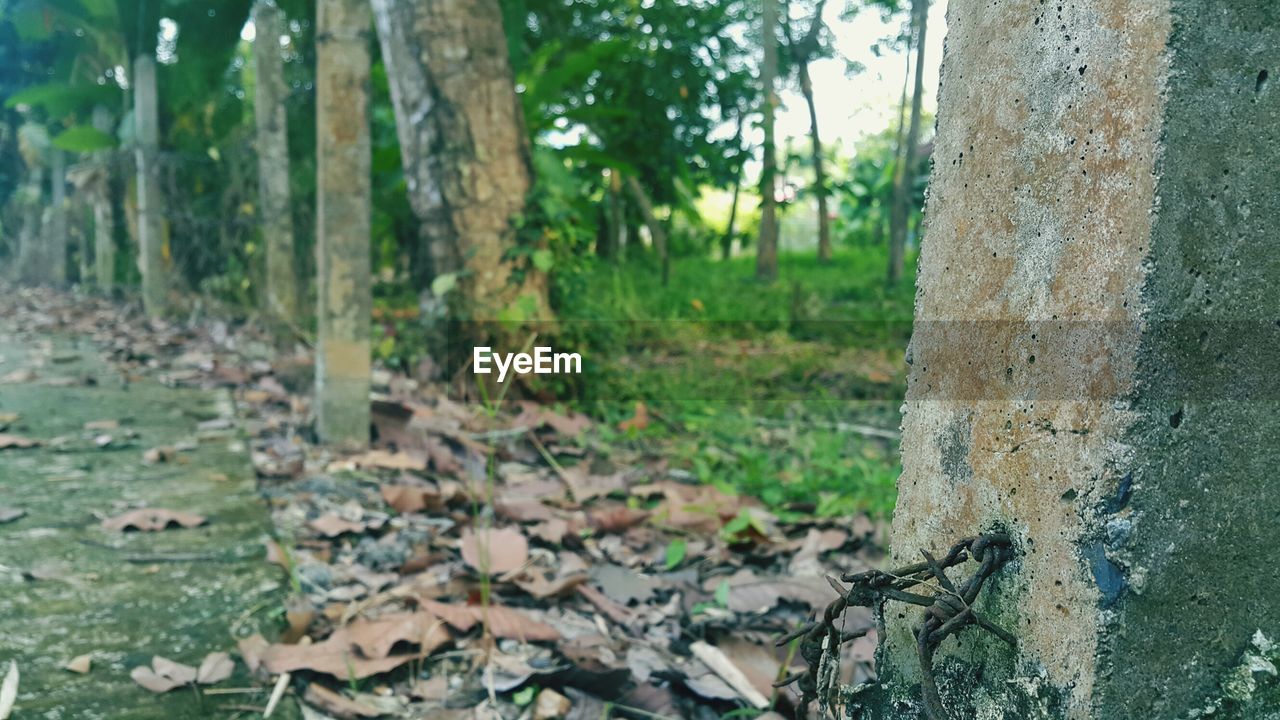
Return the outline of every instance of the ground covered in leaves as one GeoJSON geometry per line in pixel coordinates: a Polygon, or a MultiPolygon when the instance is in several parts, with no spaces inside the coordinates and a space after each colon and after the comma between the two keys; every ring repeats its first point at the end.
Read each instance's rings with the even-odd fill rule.
{"type": "MultiPolygon", "coordinates": [[[[5,315],[65,337],[92,338],[123,379],[145,378],[176,387],[226,388],[236,403],[230,423],[248,447],[275,529],[252,548],[261,562],[275,564],[282,602],[243,604],[244,621],[226,629],[234,640],[201,648],[153,648],[156,657],[127,669],[138,685],[161,696],[192,692],[209,716],[281,716],[296,706],[306,718],[638,718],[805,717],[794,691],[772,685],[802,665],[792,646],[775,647],[774,638],[794,629],[837,595],[825,577],[879,565],[883,524],[864,515],[823,522],[798,513],[777,514],[684,466],[662,443],[636,439],[653,417],[640,405],[633,416],[603,428],[584,415],[524,401],[501,406],[455,402],[438,387],[380,371],[375,378],[375,443],[366,452],[344,454],[309,443],[310,358],[305,349],[281,354],[254,328],[196,316],[183,323],[148,323],[133,310],[89,298],[11,290],[3,302],[5,315]]],[[[106,530],[191,533],[218,521],[205,507],[130,507],[102,520],[106,530]]],[[[875,630],[844,647],[840,671],[848,684],[870,678],[875,630]]],[[[135,449],[137,463],[182,469],[187,447],[166,445],[135,449]]],[[[41,368],[5,366],[3,382],[28,382],[41,368]]],[[[0,434],[0,453],[45,439],[0,434]]],[[[870,617],[849,613],[849,631],[870,625],[870,617]]]]}

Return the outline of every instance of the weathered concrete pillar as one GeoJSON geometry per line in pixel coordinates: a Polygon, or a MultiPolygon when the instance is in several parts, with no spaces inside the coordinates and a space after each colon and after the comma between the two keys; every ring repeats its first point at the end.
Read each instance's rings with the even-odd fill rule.
{"type": "MultiPolygon", "coordinates": [[[[995,575],[975,606],[1018,638],[1017,650],[975,628],[943,643],[934,668],[943,701],[953,718],[1139,720],[1280,718],[1280,686],[1255,633],[1280,641],[1280,564],[1274,559],[1280,512],[1280,180],[1280,86],[1280,6],[1270,0],[1076,0],[1072,2],[952,0],[949,9],[935,160],[921,260],[903,444],[904,467],[892,538],[894,560],[919,561],[922,548],[938,554],[964,536],[1000,527],[1012,535],[1018,557],[995,575]]],[[[886,606],[879,718],[917,719],[921,674],[913,633],[922,609],[890,601],[886,606]]]]}
{"type": "Polygon", "coordinates": [[[65,284],[66,275],[67,252],[69,237],[68,226],[66,184],[66,157],[64,151],[52,147],[50,154],[51,202],[43,245],[43,275],[46,282],[58,286],[65,284]]]}
{"type": "Polygon", "coordinates": [[[260,213],[265,248],[266,276],[265,310],[276,320],[297,322],[298,292],[295,265],[287,129],[287,116],[284,101],[287,91],[284,79],[280,44],[281,28],[281,10],[266,0],[256,0],[253,15],[257,34],[253,46],[256,73],[255,84],[255,112],[259,174],[260,213]]]}
{"type": "MultiPolygon", "coordinates": [[[[110,187],[115,150],[98,151],[94,164],[94,180],[85,187],[85,194],[93,208],[94,246],[94,273],[98,292],[109,293],[113,288],[115,267],[114,216],[110,187]]],[[[94,108],[92,119],[93,126],[101,132],[114,135],[111,113],[105,106],[100,105],[94,108]]]]}
{"type": "Polygon", "coordinates": [[[317,116],[318,194],[317,242],[319,346],[317,352],[317,429],[323,441],[344,444],[365,444],[369,438],[371,347],[371,264],[370,260],[371,152],[367,114],[370,62],[368,47],[371,16],[368,4],[359,0],[319,0],[317,23],[317,116]]]}
{"type": "Polygon", "coordinates": [[[142,295],[147,315],[157,317],[163,314],[167,284],[164,276],[163,237],[164,210],[159,185],[159,129],[155,57],[148,53],[135,57],[133,78],[138,236],[138,264],[142,279],[142,295]]]}

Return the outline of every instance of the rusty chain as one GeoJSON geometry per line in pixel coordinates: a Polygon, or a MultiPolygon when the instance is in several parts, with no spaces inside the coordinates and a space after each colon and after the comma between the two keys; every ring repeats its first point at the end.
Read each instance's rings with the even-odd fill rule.
{"type": "Polygon", "coordinates": [[[949,715],[942,704],[933,671],[934,653],[943,640],[971,626],[981,627],[1016,648],[1016,638],[978,613],[973,606],[985,582],[1014,555],[1009,535],[1001,532],[992,532],[958,541],[941,560],[922,549],[923,561],[889,571],[874,570],[842,575],[841,580],[849,584],[848,589],[827,577],[839,596],[824,609],[821,620],[815,619],[779,639],[778,647],[800,639],[799,654],[809,667],[776,683],[775,688],[796,683],[802,694],[802,706],[817,698],[825,708],[838,685],[838,658],[840,645],[867,634],[869,627],[856,632],[844,632],[835,625],[849,607],[866,607],[882,611],[884,602],[890,600],[925,607],[924,620],[915,632],[921,669],[921,689],[924,708],[929,720],[949,720],[949,715]],[[958,587],[945,572],[971,559],[979,563],[979,569],[958,587]],[[908,590],[934,582],[935,594],[923,595],[908,590]]]}

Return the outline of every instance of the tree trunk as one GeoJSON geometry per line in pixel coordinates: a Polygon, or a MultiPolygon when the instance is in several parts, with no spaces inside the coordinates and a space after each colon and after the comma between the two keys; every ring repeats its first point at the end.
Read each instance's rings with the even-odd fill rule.
{"type": "Polygon", "coordinates": [[[738,173],[735,177],[731,197],[731,207],[726,229],[721,239],[721,261],[728,261],[732,254],[732,246],[735,235],[737,210],[740,196],[742,167],[738,168],[738,173]]]}
{"type": "Polygon", "coordinates": [[[777,260],[778,236],[776,190],[777,163],[775,143],[774,118],[777,101],[775,88],[778,69],[776,29],[777,21],[777,0],[762,0],[762,42],[764,47],[761,80],[764,98],[762,110],[762,127],[764,136],[762,146],[762,164],[760,190],[761,196],[761,216],[757,251],[756,278],[771,283],[778,275],[777,260]]]}
{"type": "Polygon", "coordinates": [[[319,0],[317,11],[317,238],[318,344],[316,369],[317,428],[322,441],[351,446],[365,445],[369,440],[371,348],[371,148],[367,115],[370,62],[367,43],[370,20],[368,4],[360,0],[319,0]]]}
{"type": "Polygon", "coordinates": [[[669,279],[670,264],[667,233],[661,221],[657,218],[651,201],[641,185],[634,177],[628,176],[626,180],[627,188],[640,211],[643,220],[651,235],[660,261],[663,287],[667,286],[669,279]]]}
{"type": "Polygon", "coordinates": [[[167,289],[164,266],[163,233],[164,210],[160,193],[158,102],[155,60],[149,53],[134,58],[134,101],[136,181],[138,227],[138,265],[142,280],[142,294],[145,311],[149,317],[158,317],[164,314],[167,289]]]}
{"type": "Polygon", "coordinates": [[[256,35],[253,51],[256,71],[255,112],[259,174],[260,211],[265,249],[266,278],[265,309],[275,320],[296,321],[298,310],[298,287],[295,266],[291,195],[289,181],[289,164],[287,118],[284,102],[286,94],[279,40],[281,33],[281,11],[266,0],[256,0],[253,13],[256,35]]]}
{"type": "MultiPolygon", "coordinates": [[[[921,261],[902,441],[903,471],[893,523],[891,564],[920,561],[922,549],[938,554],[962,537],[999,528],[1010,535],[1014,555],[969,607],[1016,635],[1016,648],[974,627],[940,644],[932,665],[940,702],[952,718],[1079,720],[1202,718],[1264,720],[1280,709],[1278,586],[1272,530],[1280,513],[1280,394],[1275,378],[1280,297],[1280,198],[1275,189],[1280,143],[1258,141],[1280,114],[1280,95],[1266,85],[1280,42],[1280,20],[1269,2],[1078,0],[1065,8],[1052,29],[1019,20],[1044,12],[1039,0],[1013,0],[994,11],[985,3],[951,3],[936,148],[921,261]]],[[[883,614],[880,683],[851,699],[880,706],[884,720],[918,720],[927,681],[913,636],[924,610],[890,600],[883,614]]],[[[966,561],[949,573],[957,585],[978,567],[966,561]]]]}
{"type": "Polygon", "coordinates": [[[605,242],[596,252],[599,256],[613,262],[617,262],[624,242],[625,226],[621,176],[620,172],[611,169],[606,192],[607,206],[607,223],[605,242]]]}
{"type": "Polygon", "coordinates": [[[891,223],[890,252],[887,280],[892,287],[902,278],[905,248],[914,188],[914,168],[919,141],[922,109],[924,63],[929,0],[913,0],[913,19],[916,55],[915,64],[915,76],[910,123],[901,154],[901,165],[896,169],[891,223]]]}
{"type": "Polygon", "coordinates": [[[531,182],[528,142],[512,75],[498,0],[373,0],[373,7],[393,104],[410,202],[420,222],[422,241],[430,244],[436,274],[459,272],[457,314],[470,320],[492,320],[516,306],[527,320],[550,319],[545,273],[526,264],[520,285],[512,282],[517,263],[506,256],[516,243],[512,218],[523,211],[531,182]]]}
{"type": "Polygon", "coordinates": [[[824,164],[815,99],[807,61],[802,61],[798,67],[801,89],[807,104],[810,122],[812,147],[812,160],[814,172],[814,190],[817,202],[818,224],[818,241],[817,254],[819,263],[829,263],[832,257],[832,249],[830,233],[830,223],[828,213],[828,197],[824,164]]]}

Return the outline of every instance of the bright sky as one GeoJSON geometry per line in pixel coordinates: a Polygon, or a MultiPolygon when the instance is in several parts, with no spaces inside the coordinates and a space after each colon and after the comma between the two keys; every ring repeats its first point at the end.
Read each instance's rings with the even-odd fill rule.
{"type": "MultiPolygon", "coordinates": [[[[835,37],[836,48],[843,57],[816,61],[811,66],[820,131],[825,143],[840,141],[847,150],[859,137],[877,132],[896,121],[896,112],[900,101],[906,63],[902,52],[887,52],[878,57],[870,49],[877,41],[893,35],[905,20],[901,16],[889,23],[882,22],[879,11],[863,11],[848,22],[839,18],[841,3],[828,3],[825,10],[825,20],[835,37]],[[846,59],[864,65],[866,70],[852,76],[846,76],[846,59]]],[[[924,107],[928,112],[935,109],[942,50],[946,32],[945,19],[947,0],[935,0],[930,10],[926,38],[926,54],[924,82],[924,107]]],[[[784,107],[776,120],[779,137],[807,137],[809,129],[808,110],[793,81],[781,97],[784,107]]]]}

